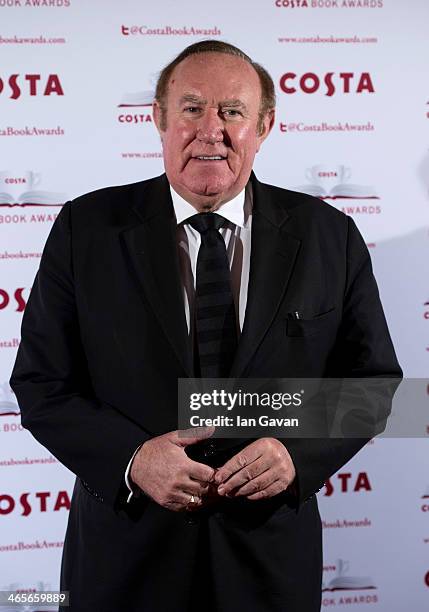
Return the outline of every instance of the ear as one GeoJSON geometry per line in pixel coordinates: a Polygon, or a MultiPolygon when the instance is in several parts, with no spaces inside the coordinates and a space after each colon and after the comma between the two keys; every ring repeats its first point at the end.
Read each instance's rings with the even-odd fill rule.
{"type": "Polygon", "coordinates": [[[258,152],[263,142],[268,136],[272,129],[274,125],[275,119],[275,109],[270,109],[265,115],[262,123],[261,130],[257,137],[257,147],[256,151],[258,152]]]}
{"type": "Polygon", "coordinates": [[[162,137],[161,120],[162,111],[159,104],[156,98],[153,102],[152,108],[153,112],[153,119],[157,129],[161,137],[162,137]]]}

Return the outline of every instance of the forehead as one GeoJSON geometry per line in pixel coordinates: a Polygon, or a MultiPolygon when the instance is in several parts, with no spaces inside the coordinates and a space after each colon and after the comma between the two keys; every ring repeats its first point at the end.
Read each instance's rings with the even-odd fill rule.
{"type": "Polygon", "coordinates": [[[182,96],[185,92],[211,99],[238,98],[244,98],[248,102],[254,101],[259,104],[261,92],[259,78],[254,68],[246,61],[239,57],[221,53],[213,53],[192,54],[175,67],[168,83],[168,95],[175,98],[182,96]]]}

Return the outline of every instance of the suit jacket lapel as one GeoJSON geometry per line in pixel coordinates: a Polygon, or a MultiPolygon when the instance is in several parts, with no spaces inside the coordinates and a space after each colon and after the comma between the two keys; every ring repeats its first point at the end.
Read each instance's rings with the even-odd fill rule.
{"type": "Polygon", "coordinates": [[[301,240],[288,233],[287,226],[289,215],[284,206],[277,203],[270,189],[258,182],[252,172],[253,202],[250,266],[248,293],[245,318],[243,328],[231,373],[231,377],[239,377],[244,375],[245,371],[274,318],[287,288],[295,263],[300,246],[301,240]]]}
{"type": "Polygon", "coordinates": [[[139,196],[133,207],[141,222],[137,225],[122,232],[122,237],[135,274],[140,284],[144,294],[185,371],[189,377],[193,375],[191,350],[186,322],[182,287],[180,275],[176,233],[177,226],[168,183],[165,174],[148,183],[143,194],[139,191],[139,196]]]}

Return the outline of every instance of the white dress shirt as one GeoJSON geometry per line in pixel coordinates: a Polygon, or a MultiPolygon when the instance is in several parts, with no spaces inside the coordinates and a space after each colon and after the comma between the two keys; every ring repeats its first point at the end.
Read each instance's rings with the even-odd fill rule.
{"type": "MultiPolygon", "coordinates": [[[[252,212],[253,198],[251,182],[233,199],[221,205],[216,212],[227,220],[219,231],[224,240],[231,271],[231,285],[237,316],[237,328],[241,334],[243,327],[246,307],[250,265],[252,212]]],[[[201,234],[186,222],[188,218],[198,213],[194,206],[181,197],[170,185],[170,189],[177,222],[177,242],[184,301],[185,313],[189,336],[193,334],[192,326],[196,278],[197,257],[201,242],[201,234]]],[[[133,492],[129,478],[129,472],[135,455],[141,446],[141,444],[134,453],[127,467],[125,475],[125,481],[130,492],[127,502],[131,500],[133,492]]]]}

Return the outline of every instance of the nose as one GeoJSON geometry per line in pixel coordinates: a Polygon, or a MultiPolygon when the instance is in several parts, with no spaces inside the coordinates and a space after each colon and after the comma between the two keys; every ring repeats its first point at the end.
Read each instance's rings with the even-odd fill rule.
{"type": "Polygon", "coordinates": [[[199,121],[197,129],[196,137],[199,141],[210,144],[223,141],[223,123],[222,119],[219,115],[218,110],[214,108],[208,108],[199,121]]]}

